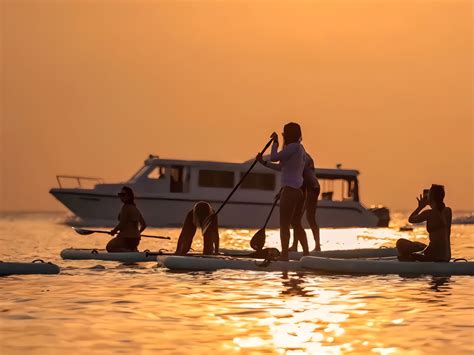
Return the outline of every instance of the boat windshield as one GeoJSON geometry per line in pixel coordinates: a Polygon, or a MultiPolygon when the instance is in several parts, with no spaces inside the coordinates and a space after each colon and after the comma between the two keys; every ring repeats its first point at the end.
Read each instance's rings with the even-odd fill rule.
{"type": "Polygon", "coordinates": [[[143,166],[138,172],[134,174],[130,180],[130,182],[135,182],[145,175],[148,179],[159,180],[165,178],[166,171],[166,167],[156,166],[151,169],[150,170],[150,166],[143,166]]]}
{"type": "Polygon", "coordinates": [[[131,182],[135,181],[150,167],[147,166],[143,166],[131,177],[129,181],[131,182]]]}
{"type": "Polygon", "coordinates": [[[165,179],[166,177],[166,168],[161,166],[157,166],[147,173],[147,177],[148,179],[157,180],[165,179]]]}

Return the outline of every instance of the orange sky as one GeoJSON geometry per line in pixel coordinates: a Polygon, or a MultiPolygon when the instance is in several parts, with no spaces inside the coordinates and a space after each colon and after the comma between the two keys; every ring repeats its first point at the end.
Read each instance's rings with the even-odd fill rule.
{"type": "Polygon", "coordinates": [[[0,156],[1,210],[58,210],[62,207],[48,193],[48,189],[56,185],[55,174],[75,174],[100,176],[109,181],[123,181],[136,172],[149,152],[172,158],[242,161],[255,155],[273,130],[280,132],[284,123],[290,120],[302,123],[305,148],[315,156],[320,167],[331,167],[338,163],[361,170],[361,198],[365,204],[384,204],[395,210],[415,207],[415,194],[432,183],[446,184],[448,204],[455,209],[474,210],[473,124],[472,107],[472,1],[442,1],[231,1],[46,1],[0,0],[1,50],[1,107],[0,156]]]}

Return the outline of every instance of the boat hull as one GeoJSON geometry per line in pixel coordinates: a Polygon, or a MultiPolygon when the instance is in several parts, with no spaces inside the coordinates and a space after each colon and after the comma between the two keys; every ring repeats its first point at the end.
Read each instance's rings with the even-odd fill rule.
{"type": "MultiPolygon", "coordinates": [[[[116,224],[117,218],[121,207],[121,203],[117,196],[113,195],[92,193],[88,190],[72,189],[53,189],[49,191],[66,207],[86,224],[107,226],[116,224]]],[[[185,217],[194,204],[203,199],[195,198],[172,198],[166,197],[136,197],[136,203],[148,225],[156,227],[181,227],[185,217]]],[[[377,227],[379,220],[375,214],[365,209],[360,203],[352,201],[318,201],[317,220],[320,227],[327,228],[362,227],[377,227]]],[[[230,228],[245,228],[256,229],[261,227],[267,216],[273,201],[265,202],[229,201],[226,206],[219,214],[219,226],[230,228]]],[[[267,228],[279,228],[279,212],[276,208],[269,222],[267,228]]],[[[221,205],[222,201],[209,201],[216,210],[221,205]]],[[[305,228],[309,227],[304,217],[303,219],[305,228]]]]}

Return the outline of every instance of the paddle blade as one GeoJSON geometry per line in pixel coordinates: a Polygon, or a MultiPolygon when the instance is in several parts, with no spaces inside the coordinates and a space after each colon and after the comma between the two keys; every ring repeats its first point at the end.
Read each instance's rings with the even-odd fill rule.
{"type": "Polygon", "coordinates": [[[255,233],[250,242],[250,245],[252,249],[257,250],[261,250],[265,244],[266,236],[264,227],[255,233]]]}
{"type": "Polygon", "coordinates": [[[81,235],[89,235],[94,233],[94,231],[87,230],[79,228],[72,227],[73,230],[77,233],[81,235]]]}

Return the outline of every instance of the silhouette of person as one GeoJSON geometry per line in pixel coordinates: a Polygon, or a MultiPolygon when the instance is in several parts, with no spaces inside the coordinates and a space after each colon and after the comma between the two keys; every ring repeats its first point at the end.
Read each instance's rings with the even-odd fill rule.
{"type": "MultiPolygon", "coordinates": [[[[317,223],[316,218],[317,205],[320,192],[320,185],[316,175],[314,160],[308,153],[306,153],[305,162],[305,167],[303,173],[303,189],[305,193],[306,200],[305,201],[306,218],[312,231],[315,242],[315,251],[321,251],[320,238],[320,229],[317,223]]],[[[295,237],[293,243],[294,244],[290,247],[290,251],[297,251],[298,241],[295,237]]]]}
{"type": "Polygon", "coordinates": [[[429,234],[429,243],[427,247],[424,243],[410,241],[402,238],[397,241],[396,246],[398,250],[399,260],[404,261],[426,261],[449,262],[451,258],[450,237],[451,230],[452,210],[444,204],[445,191],[443,186],[433,184],[429,190],[428,194],[421,195],[417,198],[418,206],[412,213],[409,218],[409,223],[416,223],[427,222],[426,227],[429,234]],[[423,210],[428,204],[432,209],[423,210]]]}
{"type": "MultiPolygon", "coordinates": [[[[198,227],[202,230],[203,222],[214,213],[214,211],[210,204],[201,200],[195,204],[192,210],[187,213],[178,241],[175,253],[177,255],[186,255],[191,248],[194,236],[198,227]]],[[[217,217],[212,219],[210,226],[203,231],[203,254],[207,255],[218,254],[219,250],[219,237],[217,217]]]]}
{"type": "Polygon", "coordinates": [[[124,186],[118,194],[119,197],[123,204],[118,218],[119,222],[117,226],[109,232],[113,236],[118,233],[117,236],[109,241],[106,247],[108,252],[136,252],[141,239],[140,234],[144,231],[147,226],[140,212],[136,206],[134,200],[134,195],[133,191],[130,187],[124,186]]]}
{"type": "Polygon", "coordinates": [[[301,141],[302,136],[300,126],[296,123],[290,122],[284,126],[283,135],[284,141],[282,151],[278,151],[279,146],[278,135],[274,132],[271,136],[273,139],[270,158],[271,162],[264,160],[261,154],[257,154],[257,159],[260,163],[269,168],[274,170],[281,171],[281,184],[282,188],[280,198],[280,236],[282,249],[280,260],[287,261],[289,248],[290,234],[290,224],[294,230],[295,238],[303,245],[303,255],[309,255],[306,233],[301,223],[301,219],[304,211],[305,195],[302,189],[303,181],[303,173],[305,165],[305,151],[301,141]]]}

